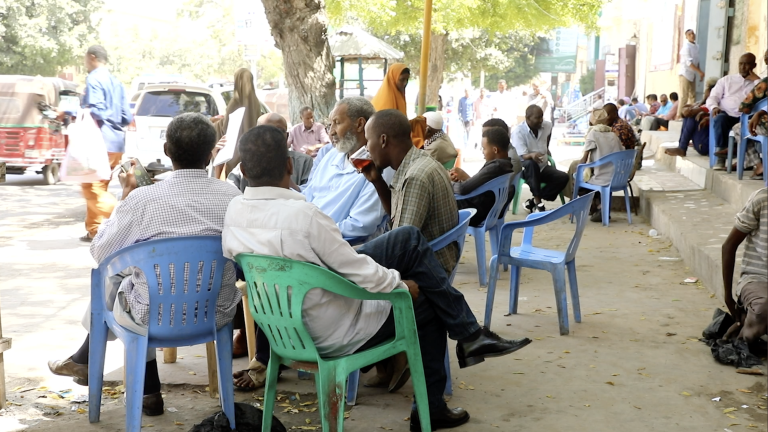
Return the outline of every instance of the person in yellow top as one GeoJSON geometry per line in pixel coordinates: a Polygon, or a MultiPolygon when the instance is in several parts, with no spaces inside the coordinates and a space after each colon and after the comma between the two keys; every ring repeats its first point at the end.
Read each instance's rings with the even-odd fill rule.
{"type": "MultiPolygon", "coordinates": [[[[371,101],[376,111],[380,111],[388,109],[395,109],[407,115],[407,105],[405,97],[405,90],[410,78],[410,70],[405,64],[397,63],[390,66],[381,87],[371,101]]],[[[424,145],[426,130],[426,119],[420,115],[410,120],[412,130],[411,137],[414,144],[417,148],[422,148],[424,145]]]]}

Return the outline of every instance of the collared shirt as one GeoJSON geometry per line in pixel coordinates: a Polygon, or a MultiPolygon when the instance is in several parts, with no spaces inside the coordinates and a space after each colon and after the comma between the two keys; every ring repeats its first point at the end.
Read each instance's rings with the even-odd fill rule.
{"type": "Polygon", "coordinates": [[[489,118],[489,117],[492,112],[492,108],[489,101],[488,97],[478,98],[474,103],[473,106],[475,118],[478,121],[483,121],[489,118]]]}
{"type": "Polygon", "coordinates": [[[661,107],[661,104],[657,101],[652,103],[651,104],[649,111],[649,114],[657,114],[661,107]]]}
{"type": "MultiPolygon", "coordinates": [[[[617,136],[609,127],[602,125],[598,125],[591,128],[588,132],[585,138],[584,152],[590,152],[591,162],[594,162],[605,156],[615,152],[624,150],[622,144],[617,136]]],[[[593,168],[594,175],[588,181],[589,183],[602,186],[609,185],[611,182],[614,169],[612,164],[605,164],[593,168]]]]}
{"type": "Polygon", "coordinates": [[[718,80],[709,97],[706,102],[707,107],[711,112],[714,108],[718,108],[727,114],[732,117],[740,117],[739,106],[759,80],[752,81],[748,80],[737,74],[728,75],[718,80]]]}
{"type": "MultiPolygon", "coordinates": [[[[448,174],[444,167],[426,153],[413,147],[406,155],[396,172],[391,186],[392,194],[391,222],[393,228],[410,225],[419,228],[428,241],[432,241],[455,227],[458,223],[458,210],[448,174]]],[[[458,246],[453,243],[435,252],[436,256],[448,275],[452,272],[458,261],[458,246]]]]}
{"type": "Polygon", "coordinates": [[[741,274],[734,294],[734,300],[738,301],[741,291],[746,284],[753,282],[758,282],[764,285],[768,283],[768,189],[762,188],[751,195],[743,209],[736,215],[734,227],[747,235],[742,262],[741,274]]]}
{"type": "Polygon", "coordinates": [[[489,95],[491,104],[495,110],[493,113],[493,118],[501,118],[508,126],[515,125],[517,117],[516,114],[517,103],[514,96],[510,90],[506,90],[502,93],[498,92],[494,92],[489,95]]]}
{"type": "MultiPolygon", "coordinates": [[[[354,167],[348,160],[347,154],[339,152],[335,149],[330,149],[320,161],[311,181],[301,190],[306,200],[316,205],[324,213],[332,218],[345,238],[374,236],[386,214],[374,186],[361,174],[354,167]]],[[[395,172],[391,169],[386,169],[383,174],[385,180],[390,185],[395,172]]]]}
{"type": "MultiPolygon", "coordinates": [[[[359,254],[343,239],[334,221],[313,204],[306,202],[303,195],[292,190],[270,187],[249,188],[243,195],[232,200],[226,213],[222,237],[224,256],[232,258],[241,253],[248,253],[281,257],[311,263],[331,270],[370,292],[390,292],[402,284],[399,272],[381,267],[368,256],[359,254]]],[[[334,357],[353,353],[377,332],[390,313],[391,305],[386,301],[364,301],[347,298],[321,289],[315,289],[308,292],[302,305],[302,318],[321,356],[334,357]]]]}
{"type": "MultiPolygon", "coordinates": [[[[525,120],[524,122],[514,128],[511,137],[512,144],[520,157],[530,153],[534,153],[538,152],[547,155],[547,141],[552,129],[552,124],[548,121],[544,121],[538,132],[538,136],[535,136],[525,120]]],[[[548,165],[546,161],[539,163],[541,169],[548,165]]]]}
{"type": "Polygon", "coordinates": [[[123,127],[128,126],[133,119],[123,86],[104,66],[92,70],[86,78],[86,86],[82,104],[83,108],[89,108],[91,115],[100,127],[108,152],[116,152],[121,153],[125,152],[125,132],[123,127]]]}
{"type": "Polygon", "coordinates": [[[470,121],[474,119],[474,115],[473,102],[467,97],[462,97],[459,101],[458,108],[458,112],[459,116],[462,121],[470,121]]]}
{"type": "MultiPolygon", "coordinates": [[[[309,177],[314,165],[314,161],[312,157],[306,154],[289,150],[289,156],[293,162],[293,174],[291,175],[291,179],[296,185],[300,186],[305,185],[308,181],[309,177]]],[[[240,164],[238,164],[227,177],[227,182],[238,188],[243,193],[248,185],[243,179],[240,164]]]]}
{"type": "Polygon", "coordinates": [[[690,67],[694,65],[698,66],[700,62],[699,55],[699,47],[696,43],[692,43],[686,39],[680,51],[680,64],[678,74],[684,76],[689,81],[694,82],[697,73],[690,67]]]}
{"type": "Polygon", "coordinates": [[[672,102],[668,100],[665,104],[661,104],[656,113],[657,116],[663,116],[667,114],[671,111],[673,104],[672,102]]]}
{"type": "Polygon", "coordinates": [[[426,140],[423,150],[427,152],[431,156],[440,163],[444,164],[457,158],[458,154],[449,136],[441,131],[439,131],[433,139],[426,140]]]}
{"type": "Polygon", "coordinates": [[[637,103],[632,105],[634,109],[635,109],[637,113],[648,113],[649,109],[647,105],[643,103],[639,102],[637,103]]]}
{"type": "Polygon", "coordinates": [[[637,111],[633,105],[623,105],[618,111],[619,116],[622,120],[629,121],[634,120],[637,116],[637,111]]]}
{"type": "MultiPolygon", "coordinates": [[[[158,239],[188,236],[221,235],[227,207],[232,199],[240,195],[239,191],[230,184],[208,177],[206,170],[178,170],[172,172],[166,179],[153,185],[141,187],[130,193],[114,210],[110,218],[102,224],[90,247],[91,254],[99,263],[116,251],[139,242],[158,239]]],[[[137,269],[130,276],[123,279],[119,291],[124,292],[133,315],[147,326],[149,317],[149,293],[145,275],[137,269]]],[[[233,264],[227,263],[216,307],[216,324],[218,329],[232,320],[242,295],[235,286],[235,272],[233,264]]]]}
{"type": "Polygon", "coordinates": [[[625,121],[619,118],[612,126],[612,130],[617,136],[621,142],[625,149],[630,150],[635,148],[637,143],[636,136],[631,126],[625,121]]]}
{"type": "Polygon", "coordinates": [[[309,147],[313,147],[319,144],[325,144],[330,142],[330,139],[324,125],[320,123],[314,123],[310,129],[306,128],[303,123],[299,123],[290,130],[289,136],[287,141],[290,148],[295,151],[300,152],[305,152],[305,149],[309,147]]]}

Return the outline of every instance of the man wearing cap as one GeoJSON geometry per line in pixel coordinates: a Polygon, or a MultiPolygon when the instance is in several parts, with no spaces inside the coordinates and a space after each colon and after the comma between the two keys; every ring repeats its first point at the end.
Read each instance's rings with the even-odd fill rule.
{"type": "MultiPolygon", "coordinates": [[[[569,168],[568,174],[571,181],[566,191],[569,196],[576,197],[575,192],[580,196],[593,191],[582,188],[578,191],[573,190],[573,177],[578,165],[596,161],[605,156],[625,149],[620,140],[609,125],[612,117],[603,109],[593,110],[589,121],[591,126],[586,135],[583,155],[580,161],[574,161],[569,168]]],[[[611,163],[593,168],[592,173],[586,180],[589,184],[602,185],[610,184],[614,169],[611,163]]],[[[590,213],[592,222],[603,222],[601,216],[599,191],[595,196],[590,213]]]]}
{"type": "Polygon", "coordinates": [[[426,112],[424,115],[427,124],[427,128],[425,138],[425,143],[423,149],[431,156],[441,164],[445,164],[456,159],[458,154],[449,136],[443,132],[443,120],[442,115],[436,112],[426,112]]]}

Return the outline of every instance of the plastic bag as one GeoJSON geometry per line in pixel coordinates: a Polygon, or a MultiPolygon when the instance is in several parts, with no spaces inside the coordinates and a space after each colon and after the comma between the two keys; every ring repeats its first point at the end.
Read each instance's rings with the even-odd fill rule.
{"type": "MultiPolygon", "coordinates": [[[[248,404],[239,403],[235,403],[235,419],[236,427],[235,431],[245,432],[256,431],[260,432],[262,427],[263,411],[248,404]]],[[[192,427],[189,432],[230,432],[229,422],[227,416],[221,411],[220,411],[192,427]]],[[[273,415],[272,422],[271,432],[287,432],[285,426],[273,415]]]]}
{"type": "Polygon", "coordinates": [[[709,340],[705,343],[710,346],[713,357],[719,362],[723,364],[735,366],[737,368],[744,368],[748,369],[754,366],[762,365],[762,361],[756,356],[751,353],[746,342],[742,340],[731,340],[733,341],[721,340],[709,340]]]}
{"type": "Polygon", "coordinates": [[[727,331],[735,322],[730,314],[719,308],[716,308],[713,314],[712,321],[702,333],[703,338],[708,340],[713,339],[721,339],[727,331]]]}
{"type": "Polygon", "coordinates": [[[65,156],[60,169],[60,177],[62,181],[85,183],[92,183],[111,179],[111,172],[107,150],[102,134],[95,120],[91,117],[89,109],[81,109],[78,114],[77,120],[68,127],[69,142],[65,156]]]}

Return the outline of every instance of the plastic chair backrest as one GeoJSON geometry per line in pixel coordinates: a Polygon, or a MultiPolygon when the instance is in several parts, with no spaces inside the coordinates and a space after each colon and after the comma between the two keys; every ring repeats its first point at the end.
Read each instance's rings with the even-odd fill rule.
{"type": "Polygon", "coordinates": [[[503,208],[505,207],[510,185],[512,180],[512,174],[505,174],[487,182],[483,185],[471,193],[466,195],[456,195],[456,199],[464,199],[476,196],[489,191],[493,192],[495,199],[494,205],[487,216],[483,226],[487,230],[495,226],[498,221],[503,208]]]}
{"type": "Polygon", "coordinates": [[[355,298],[359,298],[363,289],[329,270],[309,263],[276,257],[251,254],[239,254],[235,258],[242,268],[246,276],[250,310],[254,319],[269,339],[271,347],[279,356],[296,361],[317,362],[318,353],[302,319],[302,305],[306,295],[311,289],[320,288],[344,296],[355,293],[355,298]]]}
{"type": "Polygon", "coordinates": [[[768,107],[768,98],[764,98],[756,103],[753,108],[751,113],[749,114],[742,113],[740,121],[741,133],[742,139],[753,136],[749,132],[748,128],[749,116],[761,110],[766,110],[768,107]]]}
{"type": "Polygon", "coordinates": [[[632,181],[635,175],[638,168],[642,166],[643,154],[645,148],[648,143],[643,143],[637,145],[636,150],[635,162],[631,173],[628,179],[628,182],[632,181]]]}
{"type": "MultiPolygon", "coordinates": [[[[175,341],[198,337],[207,333],[213,335],[216,331],[216,305],[225,266],[235,264],[223,256],[221,236],[194,236],[153,240],[135,244],[117,251],[105,259],[94,272],[100,281],[106,285],[107,278],[131,267],[141,270],[145,275],[149,291],[149,307],[148,337],[155,342],[165,340],[175,341]]],[[[95,298],[93,304],[107,308],[104,290],[93,289],[92,294],[95,298]]]]}
{"type": "Polygon", "coordinates": [[[596,161],[596,165],[602,165],[610,163],[613,165],[613,175],[611,183],[611,189],[618,188],[623,189],[627,184],[630,175],[632,175],[635,164],[635,160],[637,152],[635,149],[631,149],[612,153],[603,157],[596,161]]]}
{"type": "MultiPolygon", "coordinates": [[[[435,239],[429,243],[433,251],[439,250],[454,242],[458,242],[458,257],[460,258],[462,254],[466,235],[470,220],[476,213],[476,209],[464,209],[459,211],[459,221],[457,226],[441,236],[435,239]]],[[[453,271],[454,274],[458,266],[458,262],[453,271]]]]}
{"type": "Polygon", "coordinates": [[[522,177],[522,170],[513,177],[510,183],[510,187],[514,186],[516,190],[512,191],[508,191],[508,194],[511,192],[515,192],[512,197],[508,195],[507,199],[502,208],[499,214],[499,220],[497,224],[503,224],[505,216],[508,210],[510,205],[513,205],[513,201],[514,197],[518,192],[517,191],[520,187],[520,180],[522,177]]]}
{"type": "Polygon", "coordinates": [[[442,164],[444,167],[444,168],[449,170],[453,168],[454,168],[456,162],[456,158],[454,158],[442,164]]]}
{"type": "Polygon", "coordinates": [[[553,210],[539,213],[534,213],[528,216],[525,221],[515,221],[506,223],[501,227],[499,253],[500,256],[509,256],[511,247],[512,236],[515,229],[524,228],[522,245],[532,245],[534,226],[543,225],[573,214],[576,221],[576,228],[573,236],[566,250],[566,261],[570,261],[575,257],[589,214],[589,210],[594,196],[596,192],[592,192],[588,194],[571,201],[553,210]]]}

